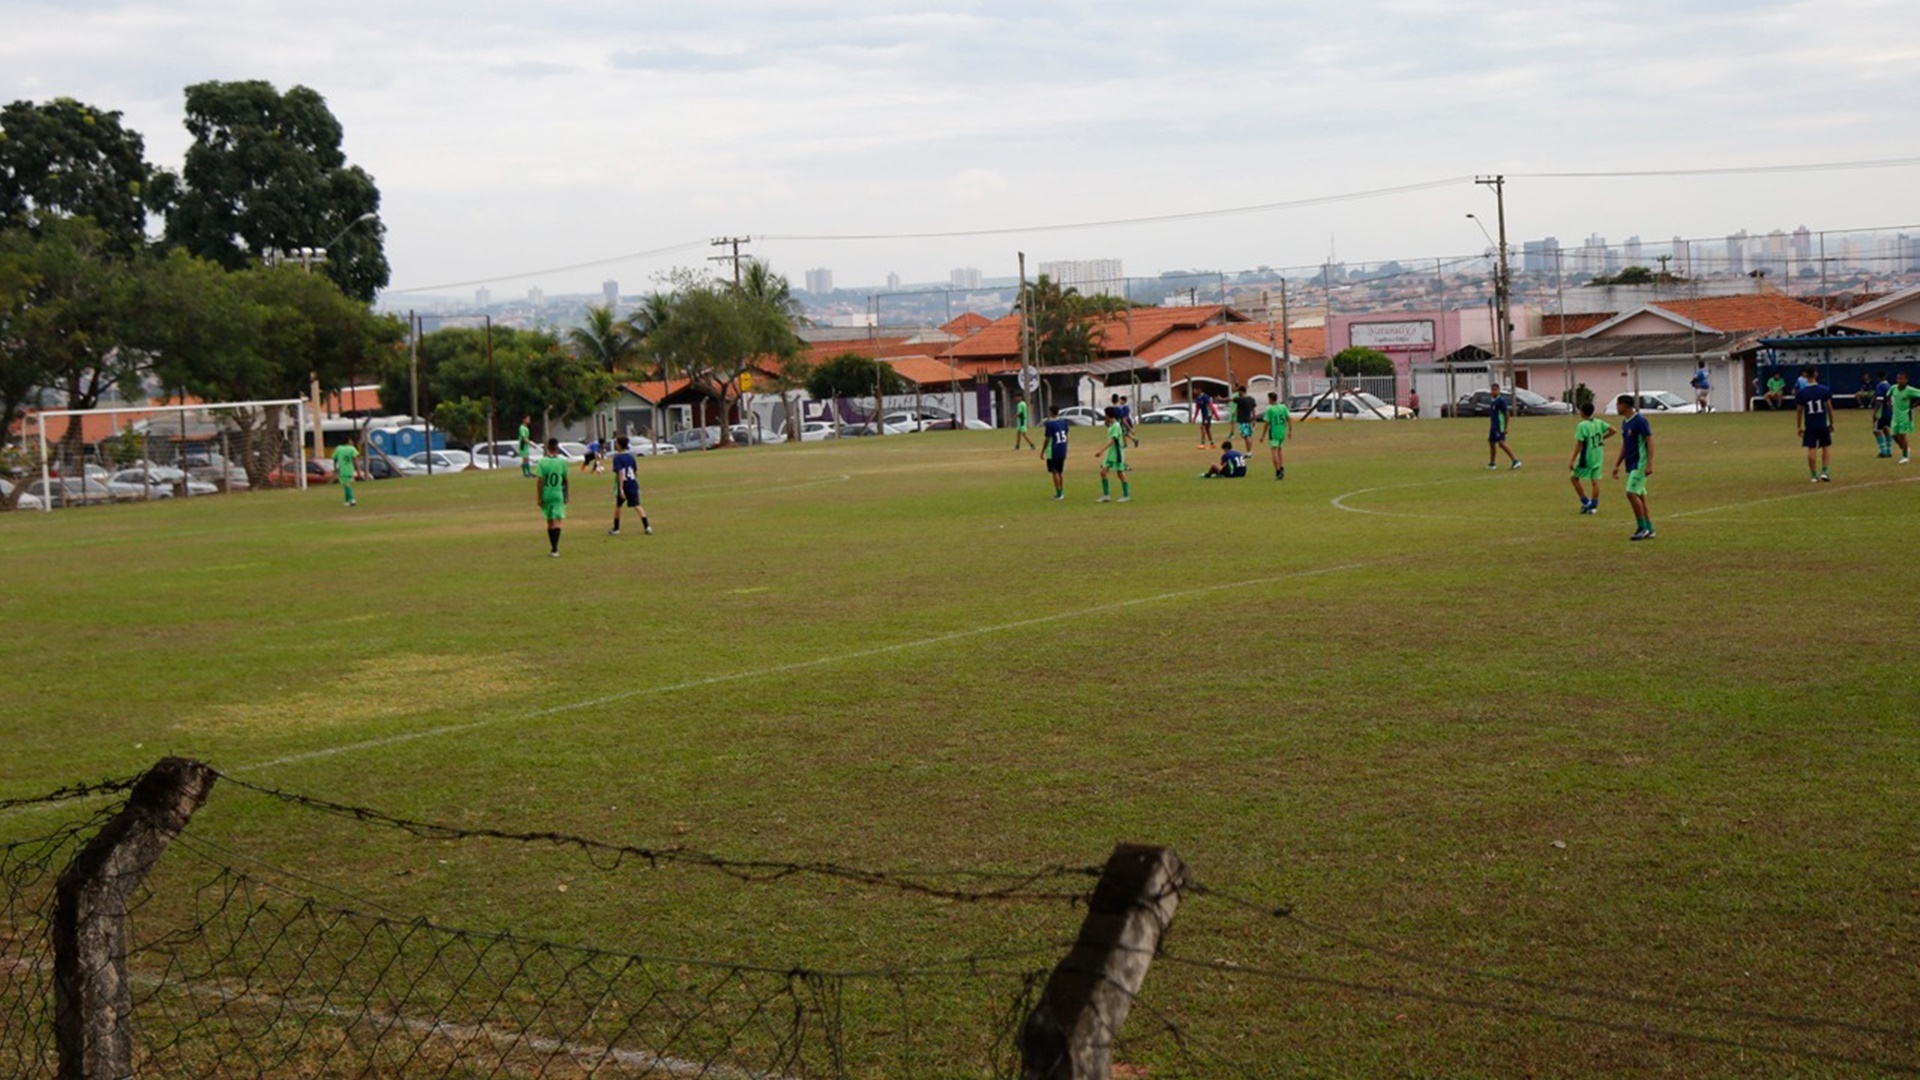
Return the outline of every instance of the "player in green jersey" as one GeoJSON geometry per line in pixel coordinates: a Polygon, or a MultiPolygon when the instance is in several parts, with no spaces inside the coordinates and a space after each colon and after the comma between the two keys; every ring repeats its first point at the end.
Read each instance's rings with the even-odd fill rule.
{"type": "Polygon", "coordinates": [[[1117,473],[1121,486],[1120,502],[1130,502],[1130,489],[1127,478],[1127,467],[1124,454],[1125,430],[1116,409],[1110,407],[1107,411],[1107,441],[1103,449],[1100,476],[1102,492],[1099,502],[1111,502],[1109,475],[1117,473]]]}
{"type": "Polygon", "coordinates": [[[1024,395],[1020,395],[1016,398],[1014,406],[1014,416],[1016,432],[1016,440],[1013,448],[1018,451],[1024,442],[1027,449],[1038,449],[1028,433],[1029,408],[1024,395]]]}
{"type": "Polygon", "coordinates": [[[531,457],[532,446],[530,428],[530,416],[523,416],[518,429],[518,453],[521,465],[523,477],[530,477],[534,475],[531,457]]]}
{"type": "Polygon", "coordinates": [[[1896,375],[1894,385],[1888,390],[1887,395],[1892,412],[1889,429],[1893,442],[1899,446],[1901,451],[1900,464],[1910,463],[1910,452],[1909,437],[1913,431],[1913,409],[1920,400],[1920,388],[1910,387],[1907,373],[1903,371],[1896,375]]]}
{"type": "Polygon", "coordinates": [[[337,477],[343,488],[345,506],[356,506],[353,483],[356,478],[358,451],[351,441],[334,448],[332,455],[337,477]]]}
{"type": "Polygon", "coordinates": [[[566,506],[570,492],[569,487],[567,461],[561,454],[557,439],[549,438],[546,444],[546,451],[536,470],[537,501],[545,518],[551,557],[558,557],[562,523],[566,515],[566,506]]]}
{"type": "Polygon", "coordinates": [[[1614,434],[1610,424],[1594,417],[1594,404],[1590,399],[1581,403],[1579,411],[1583,418],[1576,426],[1574,449],[1570,459],[1571,483],[1580,500],[1582,514],[1596,514],[1599,504],[1600,480],[1604,464],[1604,441],[1614,434]],[[1591,495],[1582,486],[1582,480],[1587,480],[1591,495]]]}
{"type": "Polygon", "coordinates": [[[1276,480],[1284,480],[1284,466],[1283,445],[1288,435],[1290,420],[1290,412],[1287,406],[1279,401],[1277,393],[1269,391],[1267,406],[1262,414],[1264,434],[1269,446],[1276,480]]]}

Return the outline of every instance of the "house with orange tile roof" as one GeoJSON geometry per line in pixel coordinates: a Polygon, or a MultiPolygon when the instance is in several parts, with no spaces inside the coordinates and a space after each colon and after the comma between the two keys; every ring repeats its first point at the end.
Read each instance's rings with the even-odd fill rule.
{"type": "Polygon", "coordinates": [[[1799,367],[1812,366],[1820,371],[1822,381],[1836,390],[1836,401],[1857,400],[1856,392],[1905,372],[1911,383],[1920,384],[1920,285],[1865,299],[1845,310],[1829,314],[1812,329],[1801,333],[1766,337],[1760,342],[1762,370],[1769,374],[1777,371],[1789,377],[1799,367]]]}
{"type": "Polygon", "coordinates": [[[1711,387],[1710,398],[1715,408],[1731,410],[1750,409],[1755,378],[1765,378],[1762,339],[1810,332],[1828,316],[1818,307],[1775,292],[1708,297],[1663,299],[1606,318],[1571,333],[1541,340],[1514,353],[1514,383],[1551,398],[1560,398],[1582,384],[1603,400],[1621,393],[1670,392],[1690,402],[1696,396],[1691,384],[1697,370],[1704,368],[1711,387]]]}

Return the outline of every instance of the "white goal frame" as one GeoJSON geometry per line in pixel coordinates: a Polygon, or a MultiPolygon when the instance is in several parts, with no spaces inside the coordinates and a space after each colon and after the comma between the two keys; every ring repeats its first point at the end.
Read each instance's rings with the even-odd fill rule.
{"type": "Polygon", "coordinates": [[[50,513],[56,500],[52,496],[51,473],[46,432],[46,420],[53,418],[99,415],[112,416],[129,413],[148,415],[168,413],[200,412],[274,406],[294,406],[297,429],[295,444],[299,458],[298,489],[305,490],[307,486],[307,463],[306,438],[308,430],[307,412],[308,402],[300,398],[228,402],[206,402],[190,405],[128,405],[103,408],[32,411],[26,418],[34,427],[39,451],[42,486],[48,497],[43,500],[42,511],[50,513]]]}

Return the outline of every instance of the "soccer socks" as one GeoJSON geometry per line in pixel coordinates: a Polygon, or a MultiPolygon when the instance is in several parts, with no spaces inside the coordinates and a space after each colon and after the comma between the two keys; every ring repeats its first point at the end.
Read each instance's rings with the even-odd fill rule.
{"type": "Polygon", "coordinates": [[[1123,477],[1121,484],[1122,500],[1130,498],[1130,487],[1128,482],[1123,477]]]}
{"type": "Polygon", "coordinates": [[[651,535],[652,532],[649,520],[644,514],[641,519],[644,535],[651,535]]]}
{"type": "Polygon", "coordinates": [[[1110,496],[1110,481],[1106,478],[1102,476],[1101,483],[1102,495],[1105,497],[1110,496]]]}
{"type": "Polygon", "coordinates": [[[560,541],[561,530],[555,529],[549,529],[548,534],[551,554],[557,555],[560,541]]]}

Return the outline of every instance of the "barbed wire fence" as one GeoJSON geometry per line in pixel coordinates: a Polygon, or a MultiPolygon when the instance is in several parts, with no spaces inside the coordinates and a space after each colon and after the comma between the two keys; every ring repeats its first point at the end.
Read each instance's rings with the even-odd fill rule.
{"type": "MultiPolygon", "coordinates": [[[[1132,891],[1114,882],[1120,851],[1104,866],[1055,865],[1020,871],[893,871],[823,862],[740,859],[682,847],[650,848],[561,832],[457,827],[221,777],[224,789],[420,841],[528,845],[575,853],[603,874],[676,868],[784,891],[807,879],[861,894],[887,892],[909,904],[988,905],[1044,929],[998,948],[843,966],[604,948],[505,931],[476,930],[400,910],[187,829],[177,833],[163,865],[126,896],[125,1014],[105,1017],[126,1039],[132,1074],[151,1077],[306,1076],[758,1077],[1065,1076],[1239,1077],[1299,1075],[1285,1020],[1291,1010],[1429,1007],[1455,1014],[1585,1030],[1674,1053],[1723,1054],[1767,1068],[1920,1076],[1920,1034],[1895,1019],[1868,1023],[1541,980],[1437,959],[1304,917],[1291,908],[1197,880],[1164,849],[1166,877],[1132,891]],[[1054,1015],[1079,1017],[1080,1036],[1114,1072],[1035,1071],[1035,1049],[1054,1015]],[[1145,937],[1106,936],[1101,919],[1149,929],[1145,937]],[[1337,950],[1348,963],[1335,967],[1311,949],[1337,950]],[[1182,932],[1170,934],[1174,903],[1182,904],[1182,932]],[[1373,974],[1352,978],[1352,962],[1373,963],[1373,974]],[[1065,1002],[1078,991],[1105,1004],[1065,1002]]],[[[62,1075],[55,888],[103,833],[126,819],[138,776],[0,802],[0,820],[69,819],[0,847],[0,1075],[62,1075]]]]}

